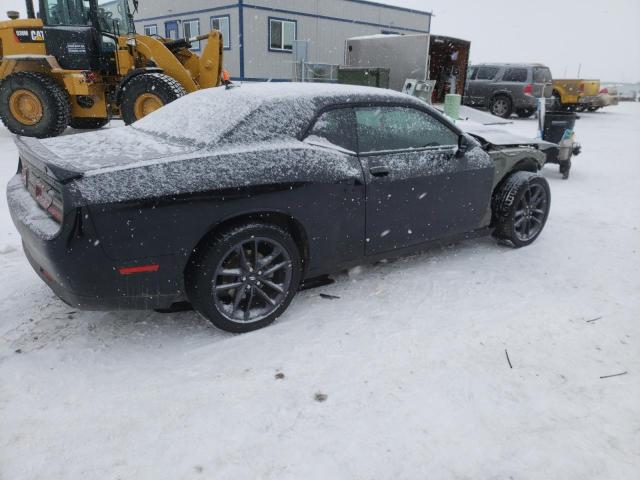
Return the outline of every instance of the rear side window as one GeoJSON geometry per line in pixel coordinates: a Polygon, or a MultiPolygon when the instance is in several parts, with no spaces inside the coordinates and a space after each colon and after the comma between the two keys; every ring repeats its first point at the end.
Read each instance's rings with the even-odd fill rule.
{"type": "Polygon", "coordinates": [[[307,139],[318,141],[329,146],[334,145],[356,153],[357,146],[354,122],[353,111],[351,108],[343,108],[324,112],[318,119],[313,127],[308,134],[307,139]]]}
{"type": "Polygon", "coordinates": [[[552,83],[552,77],[551,73],[549,69],[545,67],[536,67],[533,71],[533,79],[534,83],[552,83]]]}
{"type": "Polygon", "coordinates": [[[356,118],[360,153],[404,150],[457,145],[458,135],[434,117],[418,110],[405,107],[371,107],[356,109],[356,118]]]}
{"type": "Polygon", "coordinates": [[[476,79],[479,80],[491,80],[495,78],[499,70],[499,68],[495,67],[479,67],[477,72],[476,79]]]}
{"type": "Polygon", "coordinates": [[[518,82],[522,83],[527,82],[528,73],[526,68],[510,68],[505,71],[502,80],[508,82],[518,82]]]}

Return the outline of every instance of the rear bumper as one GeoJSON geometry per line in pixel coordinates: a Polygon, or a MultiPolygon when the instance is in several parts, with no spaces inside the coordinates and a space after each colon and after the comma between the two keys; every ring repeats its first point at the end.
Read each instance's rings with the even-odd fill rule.
{"type": "Polygon", "coordinates": [[[157,309],[167,308],[173,303],[184,300],[181,264],[175,256],[129,260],[124,264],[114,261],[105,254],[92,228],[91,221],[85,212],[78,209],[66,213],[62,228],[55,231],[43,211],[39,213],[37,203],[28,195],[17,175],[8,183],[7,196],[12,219],[21,237],[26,257],[38,275],[62,300],[76,308],[87,310],[157,309]],[[127,275],[120,275],[119,267],[146,265],[156,263],[160,265],[159,271],[127,275]]]}
{"type": "Polygon", "coordinates": [[[579,98],[578,103],[584,105],[591,105],[598,102],[599,99],[598,96],[584,96],[579,98]]]}
{"type": "Polygon", "coordinates": [[[516,109],[533,109],[533,110],[537,109],[538,103],[538,98],[528,95],[522,95],[517,97],[516,97],[514,101],[514,105],[516,109]]]}

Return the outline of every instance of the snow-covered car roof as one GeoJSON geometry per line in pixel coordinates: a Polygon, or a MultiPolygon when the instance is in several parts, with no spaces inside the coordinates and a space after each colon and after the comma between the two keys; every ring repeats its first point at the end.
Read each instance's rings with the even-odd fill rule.
{"type": "Polygon", "coordinates": [[[295,136],[313,117],[319,108],[329,104],[354,101],[394,101],[415,102],[410,96],[389,90],[365,87],[328,84],[296,83],[257,83],[242,85],[231,89],[219,88],[204,89],[190,94],[168,105],[133,124],[134,129],[168,138],[180,139],[190,142],[209,144],[218,142],[232,131],[235,139],[265,140],[279,136],[295,136]]]}

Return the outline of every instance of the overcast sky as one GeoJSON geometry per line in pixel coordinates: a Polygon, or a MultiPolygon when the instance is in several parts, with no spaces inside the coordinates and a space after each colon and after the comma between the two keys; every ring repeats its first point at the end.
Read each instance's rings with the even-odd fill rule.
{"type": "MultiPolygon", "coordinates": [[[[580,62],[582,66],[581,78],[599,78],[606,81],[640,82],[640,0],[387,0],[380,0],[384,3],[434,12],[435,16],[432,25],[433,33],[463,38],[472,42],[472,62],[499,61],[524,62],[539,62],[549,65],[555,77],[576,77],[580,62]]],[[[0,0],[2,10],[17,9],[24,13],[24,0],[0,0]]],[[[146,3],[154,0],[139,0],[146,3]]]]}

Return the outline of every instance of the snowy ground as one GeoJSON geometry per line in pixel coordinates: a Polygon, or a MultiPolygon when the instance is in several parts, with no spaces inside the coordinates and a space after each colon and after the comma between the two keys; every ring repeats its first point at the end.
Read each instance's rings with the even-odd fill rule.
{"type": "MultiPolygon", "coordinates": [[[[76,312],[57,299],[27,266],[2,195],[0,202],[0,479],[327,479],[636,479],[640,471],[640,158],[637,141],[640,130],[640,104],[622,104],[597,113],[583,115],[576,128],[585,152],[576,159],[570,181],[562,181],[555,166],[544,169],[553,193],[552,215],[542,236],[529,249],[511,250],[484,238],[385,264],[361,267],[339,277],[334,285],[301,293],[283,318],[270,328],[243,336],[224,335],[190,312],[178,314],[76,312]],[[335,300],[321,299],[320,292],[340,296],[335,300]]],[[[9,133],[0,128],[0,180],[4,185],[16,169],[16,155],[9,133]]],[[[534,136],[536,120],[516,120],[509,129],[534,136]]]]}

